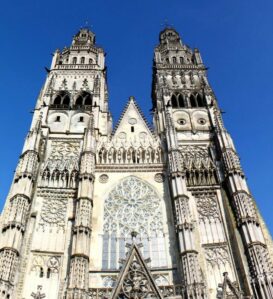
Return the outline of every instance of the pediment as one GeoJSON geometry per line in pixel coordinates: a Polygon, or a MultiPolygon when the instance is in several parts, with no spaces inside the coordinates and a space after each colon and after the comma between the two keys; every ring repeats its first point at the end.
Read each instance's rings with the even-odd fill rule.
{"type": "Polygon", "coordinates": [[[155,139],[152,131],[150,128],[148,123],[133,97],[130,98],[115,128],[113,135],[113,139],[119,139],[122,141],[133,141],[139,139],[148,139],[146,140],[155,139]]]}

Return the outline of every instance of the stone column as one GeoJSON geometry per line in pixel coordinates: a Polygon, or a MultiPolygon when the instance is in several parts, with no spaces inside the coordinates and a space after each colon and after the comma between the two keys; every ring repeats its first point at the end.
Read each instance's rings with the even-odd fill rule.
{"type": "Polygon", "coordinates": [[[229,191],[231,203],[234,209],[237,225],[244,243],[246,253],[251,277],[251,283],[255,298],[260,299],[268,299],[273,298],[273,268],[272,263],[262,230],[260,224],[254,200],[248,188],[245,177],[241,167],[240,162],[231,138],[227,131],[224,128],[220,112],[218,107],[213,107],[211,110],[211,114],[215,127],[216,136],[221,153],[222,161],[224,169],[225,183],[229,191]]]}
{"type": "Polygon", "coordinates": [[[185,178],[185,174],[182,168],[181,161],[181,155],[178,147],[175,128],[174,127],[171,115],[172,112],[170,106],[166,110],[166,138],[168,150],[169,170],[170,176],[169,180],[173,203],[175,220],[176,220],[176,230],[179,243],[180,259],[185,289],[185,298],[198,299],[202,299],[207,298],[206,289],[198,259],[198,252],[195,245],[194,234],[194,227],[189,205],[189,198],[185,178]]]}
{"type": "Polygon", "coordinates": [[[22,154],[19,161],[15,174],[13,183],[9,194],[9,198],[6,203],[3,214],[3,220],[1,228],[2,232],[0,248],[0,294],[4,295],[7,298],[12,298],[15,286],[16,278],[16,270],[18,269],[21,256],[21,248],[29,216],[29,212],[31,207],[33,187],[36,179],[39,163],[39,150],[41,134],[41,119],[39,119],[33,129],[29,133],[26,139],[22,154]]]}
{"type": "Polygon", "coordinates": [[[95,139],[93,133],[93,127],[91,121],[85,133],[84,144],[83,150],[80,161],[80,170],[78,192],[76,203],[76,208],[75,221],[73,229],[72,251],[71,254],[70,269],[67,296],[68,299],[80,299],[87,298],[87,294],[89,283],[88,284],[89,262],[89,258],[91,237],[92,225],[91,221],[92,217],[93,199],[94,169],[95,171],[95,139]]]}

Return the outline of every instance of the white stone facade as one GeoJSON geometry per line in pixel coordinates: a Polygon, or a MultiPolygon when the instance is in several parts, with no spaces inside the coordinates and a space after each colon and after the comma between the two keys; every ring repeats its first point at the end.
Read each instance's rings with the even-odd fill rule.
{"type": "Polygon", "coordinates": [[[134,98],[130,98],[114,131],[109,110],[104,50],[96,46],[94,34],[87,29],[81,29],[73,39],[71,47],[56,51],[44,86],[38,98],[33,120],[1,218],[0,253],[0,298],[48,298],[52,299],[131,298],[183,298],[187,299],[238,298],[273,299],[273,285],[272,246],[270,237],[249,190],[232,140],[224,127],[215,96],[207,81],[206,70],[198,50],[193,50],[183,44],[177,32],[171,28],[167,28],[160,33],[160,44],[155,48],[152,92],[154,129],[150,128],[134,98]]]}

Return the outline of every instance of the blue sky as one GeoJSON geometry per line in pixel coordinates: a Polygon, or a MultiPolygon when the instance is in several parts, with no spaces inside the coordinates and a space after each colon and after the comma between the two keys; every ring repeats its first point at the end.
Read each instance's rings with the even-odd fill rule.
{"type": "Polygon", "coordinates": [[[1,58],[1,77],[0,81],[1,95],[0,124],[1,128],[0,167],[0,209],[4,203],[32,116],[30,112],[34,107],[37,96],[46,76],[43,66],[49,66],[51,61],[51,53],[56,49],[70,44],[72,36],[87,20],[92,26],[92,30],[96,33],[97,43],[103,47],[107,53],[108,79],[110,98],[110,108],[116,121],[129,95],[134,95],[148,119],[151,106],[151,78],[153,50],[158,41],[158,36],[165,19],[179,31],[184,42],[192,47],[199,47],[205,64],[209,67],[209,80],[217,96],[221,108],[225,111],[224,118],[225,124],[233,137],[252,192],[272,233],[273,231],[272,202],[273,198],[272,177],[273,161],[272,157],[273,143],[273,129],[271,112],[273,108],[273,86],[272,82],[273,52],[273,1],[268,1],[239,0],[222,1],[146,0],[124,1],[118,0],[46,1],[16,1],[2,1],[0,14],[1,58]]]}

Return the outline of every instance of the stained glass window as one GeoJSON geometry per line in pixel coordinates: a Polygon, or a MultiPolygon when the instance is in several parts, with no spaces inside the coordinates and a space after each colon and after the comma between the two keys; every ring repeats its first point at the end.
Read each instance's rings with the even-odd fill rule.
{"type": "Polygon", "coordinates": [[[126,243],[131,242],[131,232],[136,231],[138,234],[137,240],[143,244],[142,251],[145,258],[151,257],[152,263],[152,267],[161,267],[166,266],[167,262],[166,257],[166,246],[163,231],[163,221],[161,199],[153,188],[144,181],[134,176],[130,176],[122,180],[109,194],[105,201],[104,210],[104,216],[103,255],[103,269],[115,269],[119,267],[119,259],[125,257],[126,247],[126,243]]]}

